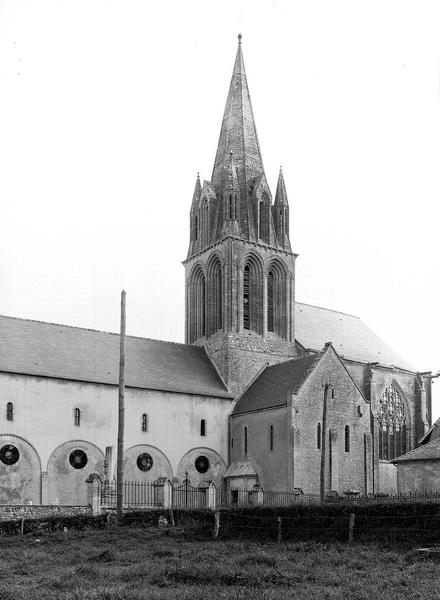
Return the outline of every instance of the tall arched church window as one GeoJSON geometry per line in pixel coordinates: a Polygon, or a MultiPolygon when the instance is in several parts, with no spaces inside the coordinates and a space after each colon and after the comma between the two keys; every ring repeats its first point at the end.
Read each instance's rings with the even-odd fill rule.
{"type": "Polygon", "coordinates": [[[8,402],[6,406],[6,419],[9,421],[13,421],[13,404],[12,402],[8,402]]]}
{"type": "Polygon", "coordinates": [[[267,289],[267,327],[268,331],[273,332],[274,330],[274,306],[273,302],[274,298],[274,275],[272,271],[268,272],[267,289]]]}
{"type": "Polygon", "coordinates": [[[198,231],[199,227],[198,226],[198,217],[196,214],[194,222],[195,224],[195,228],[194,239],[197,240],[198,240],[198,231]]]}
{"type": "Polygon", "coordinates": [[[250,269],[249,265],[244,266],[243,285],[243,328],[249,330],[250,328],[250,269]]]}
{"type": "Polygon", "coordinates": [[[286,273],[284,267],[277,261],[272,263],[267,275],[267,330],[275,333],[279,336],[285,338],[287,335],[287,319],[286,296],[286,273]]]}
{"type": "Polygon", "coordinates": [[[209,270],[210,291],[209,296],[210,309],[209,313],[210,317],[210,322],[208,334],[215,333],[223,328],[223,297],[222,274],[222,268],[219,259],[215,258],[209,270]]]}
{"type": "Polygon", "coordinates": [[[379,433],[379,459],[390,460],[407,452],[408,448],[407,437],[407,418],[405,406],[401,393],[395,384],[390,384],[384,391],[379,399],[377,416],[379,433]]]}
{"type": "Polygon", "coordinates": [[[190,313],[191,317],[190,322],[190,344],[206,334],[206,288],[205,277],[200,267],[197,267],[191,277],[189,294],[190,292],[190,313]]]}
{"type": "Polygon", "coordinates": [[[79,408],[75,408],[74,411],[74,425],[79,427],[80,426],[81,416],[81,412],[79,408]]]}
{"type": "Polygon", "coordinates": [[[261,269],[260,269],[257,261],[252,257],[247,262],[244,267],[243,274],[243,329],[255,331],[262,335],[262,294],[263,290],[261,269]]]}

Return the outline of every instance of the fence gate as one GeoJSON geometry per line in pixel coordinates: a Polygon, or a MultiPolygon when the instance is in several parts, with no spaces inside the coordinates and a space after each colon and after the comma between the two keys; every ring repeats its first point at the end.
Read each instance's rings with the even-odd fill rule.
{"type": "Polygon", "coordinates": [[[173,486],[172,491],[172,503],[174,508],[204,508],[206,504],[206,491],[207,490],[192,486],[188,477],[188,472],[185,472],[185,478],[181,485],[173,486]]]}

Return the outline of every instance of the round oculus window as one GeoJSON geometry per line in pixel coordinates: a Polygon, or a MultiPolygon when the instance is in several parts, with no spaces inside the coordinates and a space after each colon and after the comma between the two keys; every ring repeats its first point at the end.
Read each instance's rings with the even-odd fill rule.
{"type": "Polygon", "coordinates": [[[147,453],[143,453],[138,456],[137,461],[137,465],[140,470],[145,472],[150,470],[152,468],[153,464],[153,460],[151,456],[147,453]]]}
{"type": "Polygon", "coordinates": [[[69,457],[69,461],[71,466],[76,469],[81,469],[85,467],[88,461],[88,459],[87,455],[83,450],[77,449],[73,451],[72,451],[69,457]]]}
{"type": "Polygon", "coordinates": [[[11,445],[4,445],[0,450],[0,459],[4,464],[10,466],[16,464],[19,459],[20,454],[18,450],[15,446],[11,445]]]}
{"type": "Polygon", "coordinates": [[[195,466],[196,470],[200,473],[205,473],[209,470],[210,464],[209,459],[205,456],[201,455],[195,460],[195,466]]]}

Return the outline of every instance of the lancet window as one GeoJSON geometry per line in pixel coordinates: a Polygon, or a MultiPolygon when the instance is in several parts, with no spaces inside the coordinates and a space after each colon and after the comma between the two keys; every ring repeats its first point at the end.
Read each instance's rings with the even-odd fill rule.
{"type": "Polygon", "coordinates": [[[395,384],[390,384],[384,391],[379,399],[377,421],[378,419],[379,437],[379,459],[390,460],[407,452],[408,448],[408,443],[407,439],[408,435],[407,429],[408,421],[404,402],[401,393],[395,384]]]}
{"type": "Polygon", "coordinates": [[[286,337],[287,327],[286,292],[286,276],[285,269],[278,261],[274,261],[271,265],[267,275],[267,331],[275,333],[281,337],[286,337]]]}
{"type": "Polygon", "coordinates": [[[244,266],[243,277],[243,329],[255,331],[262,334],[262,296],[261,273],[258,263],[254,258],[250,258],[244,266]]]}
{"type": "Polygon", "coordinates": [[[190,312],[191,316],[190,323],[190,344],[205,335],[206,335],[206,288],[205,277],[200,267],[198,267],[192,274],[189,287],[190,303],[190,312]]]}
{"type": "Polygon", "coordinates": [[[216,256],[208,268],[208,274],[209,296],[208,300],[209,304],[209,313],[208,336],[223,328],[223,277],[222,268],[219,260],[216,256]]]}

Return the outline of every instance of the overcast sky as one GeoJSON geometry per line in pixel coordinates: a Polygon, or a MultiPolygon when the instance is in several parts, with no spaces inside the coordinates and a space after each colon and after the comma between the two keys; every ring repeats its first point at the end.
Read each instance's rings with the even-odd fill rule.
{"type": "MultiPolygon", "coordinates": [[[[440,2],[417,0],[197,1],[95,0],[0,0],[0,314],[118,331],[120,290],[127,289],[129,334],[183,342],[184,324],[184,271],[181,263],[187,253],[189,210],[197,171],[209,181],[237,45],[237,33],[242,32],[245,64],[267,178],[274,194],[280,163],[283,167],[291,211],[291,243],[298,254],[296,290],[297,300],[358,315],[400,354],[420,370],[438,370],[440,267],[439,237],[440,159],[440,2]]],[[[440,393],[433,414],[440,416],[440,393]]]]}

